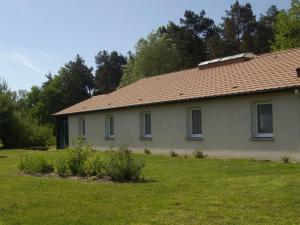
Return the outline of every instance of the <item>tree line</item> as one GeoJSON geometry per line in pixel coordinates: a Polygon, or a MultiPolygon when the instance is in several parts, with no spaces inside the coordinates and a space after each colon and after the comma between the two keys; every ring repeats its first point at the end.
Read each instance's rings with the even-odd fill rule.
{"type": "Polygon", "coordinates": [[[257,18],[254,14],[250,3],[242,4],[238,1],[234,2],[224,15],[220,24],[216,24],[213,19],[209,18],[203,9],[199,14],[187,9],[178,23],[171,22],[156,29],[146,37],[139,40],[135,47],[135,52],[124,55],[116,51],[109,52],[105,50],[100,51],[95,57],[96,68],[88,67],[81,56],[77,55],[74,60],[67,63],[54,75],[50,73],[46,75],[46,81],[40,86],[34,86],[28,91],[21,90],[17,92],[11,91],[5,81],[0,80],[0,139],[6,147],[13,147],[31,145],[44,145],[52,143],[51,138],[53,134],[54,121],[52,114],[95,95],[110,93],[118,88],[123,87],[142,78],[197,66],[199,62],[215,58],[246,52],[252,52],[258,54],[295,47],[300,47],[300,0],[291,0],[291,7],[286,10],[280,10],[274,5],[270,6],[268,10],[257,18]]]}

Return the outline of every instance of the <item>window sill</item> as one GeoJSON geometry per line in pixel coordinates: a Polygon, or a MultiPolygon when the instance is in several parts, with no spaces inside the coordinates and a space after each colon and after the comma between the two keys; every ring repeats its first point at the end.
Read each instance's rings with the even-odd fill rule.
{"type": "Polygon", "coordinates": [[[114,140],[116,138],[114,137],[107,136],[106,135],[105,140],[114,140]]]}
{"type": "Polygon", "coordinates": [[[191,141],[202,141],[205,139],[202,137],[186,137],[186,140],[191,141]]]}
{"type": "Polygon", "coordinates": [[[275,138],[273,137],[263,137],[253,136],[255,137],[251,137],[250,140],[253,141],[275,141],[275,138]]]}
{"type": "Polygon", "coordinates": [[[142,140],[152,140],[152,137],[148,136],[150,137],[142,136],[139,138],[142,140]]]}

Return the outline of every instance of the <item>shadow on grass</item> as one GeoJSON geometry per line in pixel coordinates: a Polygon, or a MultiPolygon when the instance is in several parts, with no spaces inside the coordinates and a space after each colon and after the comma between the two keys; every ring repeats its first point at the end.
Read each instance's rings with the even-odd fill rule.
{"type": "Polygon", "coordinates": [[[7,158],[9,157],[7,156],[0,155],[0,159],[7,158]]]}
{"type": "Polygon", "coordinates": [[[18,171],[18,175],[23,176],[42,177],[51,179],[56,178],[56,179],[69,180],[75,180],[83,182],[107,183],[124,184],[144,184],[158,182],[157,180],[151,179],[142,178],[137,181],[129,180],[119,181],[115,181],[108,177],[96,178],[95,180],[95,177],[79,176],[75,176],[69,175],[71,176],[60,176],[57,174],[53,172],[51,173],[34,173],[18,171]]]}
{"type": "Polygon", "coordinates": [[[148,179],[142,178],[138,181],[134,182],[130,182],[130,181],[126,183],[138,183],[136,184],[140,183],[144,183],[142,184],[149,183],[154,183],[159,181],[152,179],[148,179]]]}

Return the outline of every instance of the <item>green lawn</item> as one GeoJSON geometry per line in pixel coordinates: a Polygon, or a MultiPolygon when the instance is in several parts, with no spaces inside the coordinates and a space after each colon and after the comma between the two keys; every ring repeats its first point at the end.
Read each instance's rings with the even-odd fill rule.
{"type": "Polygon", "coordinates": [[[21,224],[36,225],[40,224],[44,225],[93,224],[97,225],[104,224],[133,224],[137,225],[148,224],[165,224],[171,225],[188,224],[210,224],[214,225],[235,224],[300,224],[300,164],[285,164],[278,162],[258,162],[247,160],[220,160],[187,158],[173,158],[166,156],[137,156],[145,158],[147,164],[142,175],[150,182],[138,183],[113,183],[85,182],[67,179],[26,176],[19,175],[17,167],[20,156],[26,154],[38,154],[47,155],[53,159],[64,152],[53,151],[45,152],[15,151],[0,151],[0,155],[8,158],[0,157],[0,224],[11,225],[21,224]]]}

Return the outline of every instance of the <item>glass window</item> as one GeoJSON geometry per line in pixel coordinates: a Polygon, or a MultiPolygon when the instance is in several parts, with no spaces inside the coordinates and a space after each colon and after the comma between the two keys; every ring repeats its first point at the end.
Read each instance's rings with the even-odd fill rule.
{"type": "Polygon", "coordinates": [[[80,118],[79,121],[79,135],[81,136],[85,136],[86,133],[85,120],[84,118],[80,118]]]}
{"type": "Polygon", "coordinates": [[[146,112],[145,114],[144,112],[144,136],[146,137],[150,137],[152,136],[151,125],[151,114],[150,112],[146,112]]]}
{"type": "Polygon", "coordinates": [[[258,103],[257,105],[256,103],[255,114],[255,126],[256,136],[268,137],[272,137],[273,135],[273,119],[272,104],[270,103],[258,103]]]}
{"type": "Polygon", "coordinates": [[[106,137],[114,137],[114,119],[112,115],[109,115],[105,117],[105,131],[106,137]]]}
{"type": "Polygon", "coordinates": [[[110,136],[114,136],[114,119],[111,115],[109,118],[109,134],[110,136]]]}
{"type": "Polygon", "coordinates": [[[192,137],[200,137],[202,136],[202,132],[201,115],[201,110],[199,109],[191,109],[191,132],[190,132],[192,137]]]}

